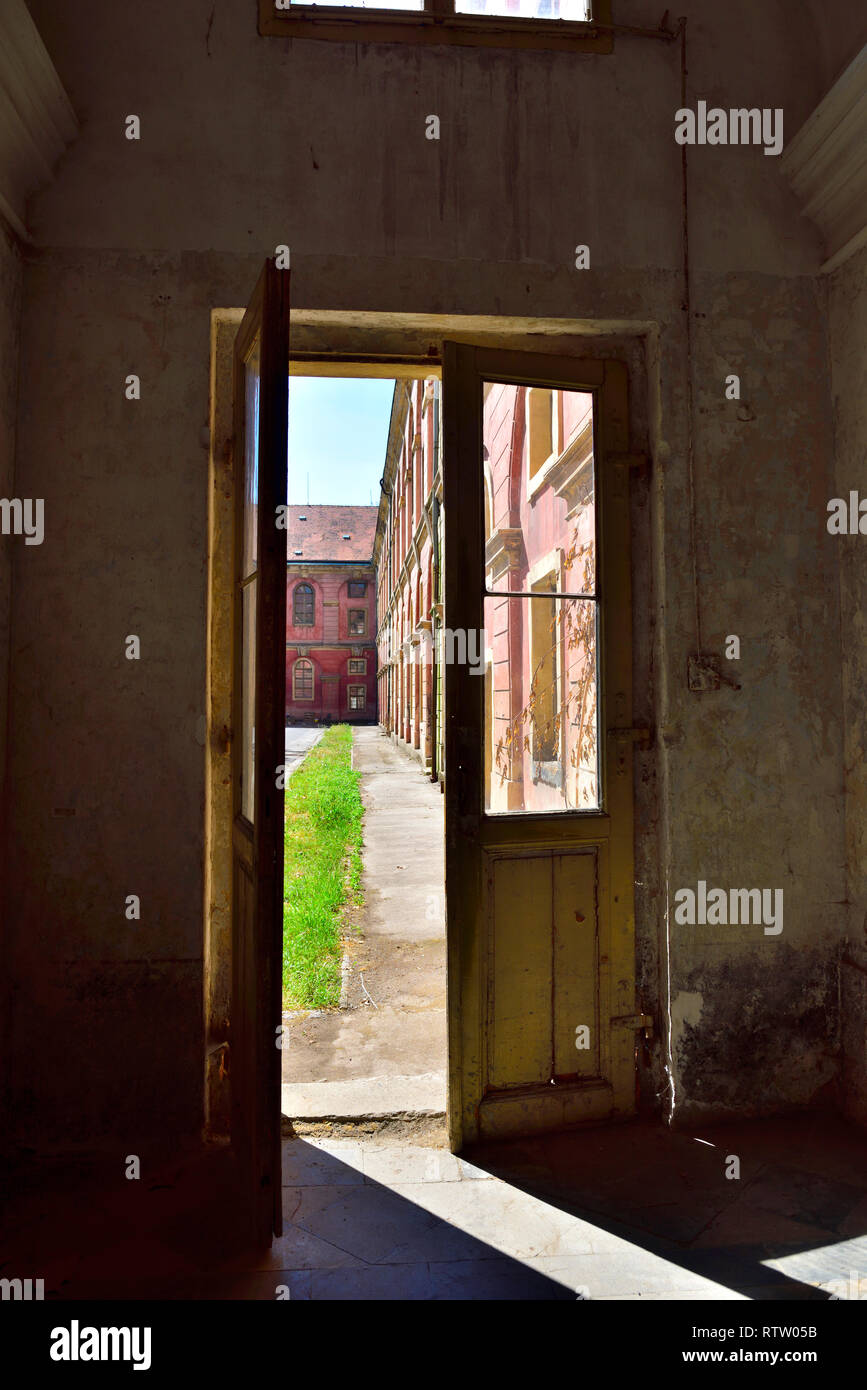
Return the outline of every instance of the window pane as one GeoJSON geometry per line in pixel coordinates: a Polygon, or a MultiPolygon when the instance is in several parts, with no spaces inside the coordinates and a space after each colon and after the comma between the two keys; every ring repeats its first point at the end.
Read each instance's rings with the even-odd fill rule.
{"type": "Polygon", "coordinates": [[[313,664],[306,660],[299,660],[295,666],[293,676],[293,697],[297,700],[312,700],[314,692],[313,684],[314,680],[313,664]]]}
{"type": "Polygon", "coordinates": [[[245,475],[244,498],[242,578],[247,578],[257,568],[258,459],[260,360],[260,345],[258,335],[244,364],[245,380],[245,475]]]}
{"type": "Polygon", "coordinates": [[[591,0],[456,0],[455,11],[460,14],[482,14],[491,16],[565,20],[572,21],[588,21],[591,17],[591,0]]]}
{"type": "Polygon", "coordinates": [[[256,640],[256,605],[257,579],[253,578],[242,590],[242,634],[241,736],[241,812],[251,823],[254,819],[255,700],[256,640]]]}
{"type": "Polygon", "coordinates": [[[301,584],[296,587],[293,598],[293,622],[295,627],[309,627],[314,626],[315,607],[314,591],[310,585],[301,584]]]}
{"type": "Polygon", "coordinates": [[[485,810],[492,814],[541,811],[596,810],[600,804],[597,716],[597,603],[542,594],[530,596],[490,597],[485,600],[485,726],[484,779],[485,810]]]}
{"type": "Polygon", "coordinates": [[[532,593],[542,586],[547,592],[593,595],[595,590],[595,496],[592,393],[486,381],[483,399],[483,442],[485,545],[485,585],[488,592],[532,593]]]}

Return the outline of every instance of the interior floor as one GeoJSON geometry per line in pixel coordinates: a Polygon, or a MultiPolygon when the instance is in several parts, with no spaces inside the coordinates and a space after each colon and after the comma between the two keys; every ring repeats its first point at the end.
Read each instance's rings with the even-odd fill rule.
{"type": "Polygon", "coordinates": [[[80,1168],[31,1166],[4,1244],[3,1270],[29,1268],[45,1273],[45,1298],[276,1299],[434,1299],[745,1300],[859,1298],[867,1291],[867,1188],[864,1136],[833,1117],[815,1113],[708,1128],[676,1130],[641,1121],[476,1149],[469,1160],[449,1154],[442,1129],[429,1129],[412,1138],[405,1129],[295,1135],[284,1140],[283,1185],[284,1233],[267,1252],[244,1252],[233,1244],[225,1216],[231,1209],[231,1162],[226,1149],[153,1168],[149,1182],[118,1183],[115,1163],[80,1168]],[[740,1156],[740,1179],[724,1177],[730,1155],[740,1156]]]}

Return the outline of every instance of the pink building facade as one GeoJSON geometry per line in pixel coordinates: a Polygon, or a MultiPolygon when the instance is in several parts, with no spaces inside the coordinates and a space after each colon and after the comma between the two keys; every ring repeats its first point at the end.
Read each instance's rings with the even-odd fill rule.
{"type": "Polygon", "coordinates": [[[441,503],[440,381],[432,378],[396,384],[375,543],[380,722],[388,734],[416,755],[431,776],[444,777],[443,719],[444,689],[451,661],[465,660],[476,666],[485,688],[485,806],[490,813],[596,807],[599,795],[596,707],[595,494],[592,397],[589,393],[492,383],[484,387],[482,473],[484,490],[485,571],[478,581],[486,590],[484,632],[476,634],[451,633],[443,626],[445,518],[441,503]]]}
{"type": "Polygon", "coordinates": [[[442,523],[440,457],[440,381],[432,378],[396,382],[374,549],[377,578],[377,628],[380,723],[387,732],[413,752],[431,777],[442,776],[442,674],[436,658],[442,611],[442,523]]]}

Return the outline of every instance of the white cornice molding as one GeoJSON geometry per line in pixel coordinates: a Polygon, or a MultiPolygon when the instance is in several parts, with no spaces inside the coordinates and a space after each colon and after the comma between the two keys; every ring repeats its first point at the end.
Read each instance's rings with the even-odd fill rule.
{"type": "Polygon", "coordinates": [[[13,229],[25,241],[29,239],[26,223],[27,198],[51,181],[54,164],[78,132],[77,118],[47,51],[23,0],[0,0],[0,211],[13,229]]]}
{"type": "Polygon", "coordinates": [[[867,241],[867,49],[866,45],[844,71],[789,144],[782,157],[782,167],[805,215],[817,225],[825,240],[826,259],[821,268],[825,274],[835,269],[867,241]]]}

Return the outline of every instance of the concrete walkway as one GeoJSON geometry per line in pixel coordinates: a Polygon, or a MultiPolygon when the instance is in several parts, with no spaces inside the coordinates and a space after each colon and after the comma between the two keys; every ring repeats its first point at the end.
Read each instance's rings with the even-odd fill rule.
{"type": "Polygon", "coordinates": [[[285,728],[285,748],[284,761],[286,781],[297,768],[314,746],[321,740],[323,731],[321,727],[297,726],[290,726],[285,728]]]}
{"type": "Polygon", "coordinates": [[[359,727],[354,731],[353,762],[362,774],[362,796],[365,808],[363,940],[348,943],[342,1010],[295,1016],[288,1020],[289,1046],[283,1049],[282,1113],[292,1120],[373,1120],[389,1116],[434,1118],[444,1116],[446,1085],[445,943],[443,881],[443,799],[438,785],[429,782],[418,763],[396,748],[377,727],[359,727]]]}

